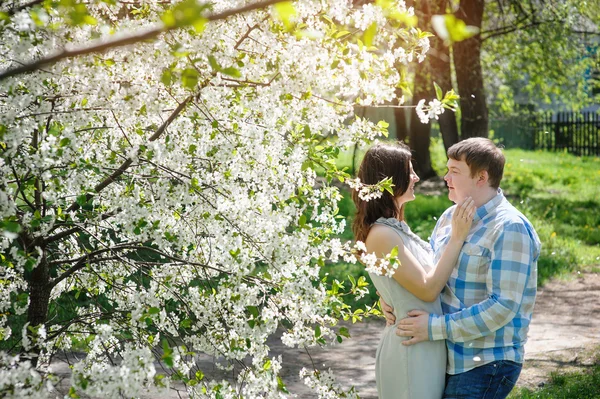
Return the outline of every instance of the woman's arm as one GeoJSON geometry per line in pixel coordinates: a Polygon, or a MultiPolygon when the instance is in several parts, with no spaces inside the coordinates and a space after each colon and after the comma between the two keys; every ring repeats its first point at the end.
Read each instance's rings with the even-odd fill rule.
{"type": "Polygon", "coordinates": [[[368,253],[375,253],[379,258],[384,258],[394,247],[398,247],[398,257],[400,264],[393,277],[397,282],[419,299],[430,302],[435,300],[447,282],[458,258],[461,249],[472,223],[475,207],[472,199],[468,198],[455,209],[452,219],[452,230],[450,240],[436,266],[430,272],[426,272],[422,266],[412,253],[406,249],[402,240],[398,235],[386,226],[374,225],[369,232],[365,243],[368,253]]]}

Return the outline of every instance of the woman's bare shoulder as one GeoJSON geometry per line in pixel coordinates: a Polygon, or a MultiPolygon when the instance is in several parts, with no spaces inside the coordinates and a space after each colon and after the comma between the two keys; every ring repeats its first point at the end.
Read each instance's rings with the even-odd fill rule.
{"type": "Polygon", "coordinates": [[[367,236],[365,244],[368,252],[384,253],[388,253],[395,247],[403,247],[404,243],[398,234],[389,226],[378,224],[376,224],[371,227],[367,236]]]}

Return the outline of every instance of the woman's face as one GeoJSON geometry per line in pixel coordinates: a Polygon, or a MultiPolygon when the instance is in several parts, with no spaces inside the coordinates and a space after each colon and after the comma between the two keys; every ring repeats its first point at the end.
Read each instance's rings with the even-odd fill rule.
{"type": "Polygon", "coordinates": [[[414,171],[411,163],[410,166],[410,175],[409,186],[405,193],[395,199],[399,207],[403,204],[407,202],[411,201],[415,199],[414,186],[420,179],[414,171]]]}

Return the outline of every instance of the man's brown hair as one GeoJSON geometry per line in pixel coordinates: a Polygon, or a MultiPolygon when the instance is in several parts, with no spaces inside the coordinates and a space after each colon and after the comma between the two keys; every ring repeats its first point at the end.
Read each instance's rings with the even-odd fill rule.
{"type": "Polygon", "coordinates": [[[491,140],[481,137],[467,139],[455,144],[448,149],[448,158],[460,161],[465,161],[470,169],[471,178],[483,170],[487,171],[489,178],[489,183],[491,187],[497,189],[503,176],[503,171],[505,163],[505,158],[501,150],[491,140]]]}

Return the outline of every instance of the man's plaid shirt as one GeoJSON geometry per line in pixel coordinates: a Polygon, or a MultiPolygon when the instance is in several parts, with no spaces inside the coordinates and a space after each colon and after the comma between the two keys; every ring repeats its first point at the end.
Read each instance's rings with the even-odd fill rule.
{"type": "MultiPolygon", "coordinates": [[[[537,278],[537,262],[540,252],[541,244],[533,227],[526,217],[510,204],[499,189],[497,195],[482,207],[478,208],[471,229],[459,256],[458,263],[441,295],[443,316],[429,315],[429,340],[446,339],[448,350],[448,374],[458,374],[497,360],[508,360],[523,363],[524,347],[535,301],[537,278]]],[[[452,206],[441,216],[432,234],[431,241],[437,263],[449,239],[452,214],[457,206],[452,206]]]]}

